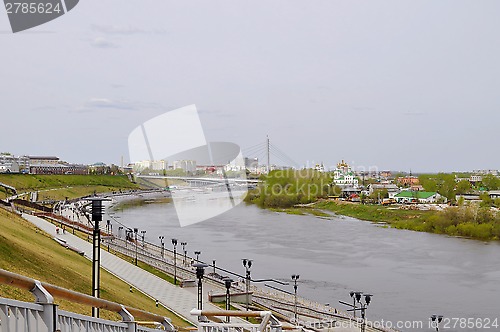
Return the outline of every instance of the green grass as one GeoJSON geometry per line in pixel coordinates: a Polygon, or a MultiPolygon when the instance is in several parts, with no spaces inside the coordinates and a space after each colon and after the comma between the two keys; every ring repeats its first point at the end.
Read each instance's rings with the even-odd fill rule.
{"type": "Polygon", "coordinates": [[[315,208],[326,210],[342,215],[353,217],[361,220],[365,220],[375,222],[382,222],[391,223],[401,221],[412,220],[430,216],[436,213],[435,211],[406,210],[400,209],[396,209],[379,205],[367,205],[352,203],[344,203],[329,201],[315,203],[315,208]]]}
{"type": "Polygon", "coordinates": [[[117,210],[121,210],[138,207],[147,205],[152,204],[161,204],[170,203],[172,202],[172,198],[168,197],[159,197],[157,198],[140,198],[119,202],[118,204],[114,205],[112,209],[116,211],[117,210]]]}
{"type": "Polygon", "coordinates": [[[270,211],[285,213],[292,215],[310,215],[318,217],[322,217],[326,218],[331,217],[331,215],[322,211],[321,210],[307,207],[299,207],[295,208],[269,208],[270,211]]]}
{"type": "MultiPolygon", "coordinates": [[[[18,193],[33,191],[41,191],[40,194],[41,199],[64,199],[65,197],[74,198],[83,196],[98,192],[109,192],[121,189],[139,189],[140,186],[129,181],[127,176],[97,175],[37,175],[15,174],[0,174],[0,182],[7,184],[16,188],[18,193]]],[[[0,195],[3,199],[8,196],[4,189],[0,189],[0,195]]]]}
{"type": "MultiPolygon", "coordinates": [[[[47,234],[35,228],[32,224],[9,212],[0,209],[0,224],[2,228],[0,235],[0,268],[45,282],[86,294],[91,294],[91,261],[59,245],[47,234]]],[[[101,297],[105,299],[147,311],[170,317],[176,326],[184,327],[187,323],[166,309],[156,307],[154,300],[137,291],[130,293],[128,284],[102,270],[101,275],[101,297]]],[[[0,296],[30,302],[34,301],[31,293],[1,284],[0,289],[0,296]]],[[[90,315],[91,311],[90,307],[55,298],[61,309],[83,314],[90,315]]],[[[101,310],[101,317],[106,319],[119,320],[120,318],[117,314],[101,310]]]]}

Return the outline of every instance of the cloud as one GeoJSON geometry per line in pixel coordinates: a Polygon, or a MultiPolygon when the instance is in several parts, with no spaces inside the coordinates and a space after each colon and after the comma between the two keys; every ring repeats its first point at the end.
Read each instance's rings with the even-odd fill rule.
{"type": "Polygon", "coordinates": [[[117,46],[115,44],[108,40],[103,37],[97,37],[91,41],[91,46],[98,48],[116,48],[117,46]]]}

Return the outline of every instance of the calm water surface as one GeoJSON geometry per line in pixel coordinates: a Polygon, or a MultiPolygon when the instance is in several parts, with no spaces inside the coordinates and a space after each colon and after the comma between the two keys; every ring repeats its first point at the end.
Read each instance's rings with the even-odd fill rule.
{"type": "MultiPolygon", "coordinates": [[[[435,313],[450,317],[476,317],[500,318],[500,246],[498,242],[487,243],[432,234],[385,228],[367,222],[345,217],[337,217],[327,220],[311,216],[296,216],[262,210],[254,206],[241,205],[231,211],[207,221],[184,228],[180,227],[172,204],[157,204],[144,206],[117,212],[121,222],[128,226],[146,230],[146,240],[157,244],[159,235],[188,242],[187,249],[190,254],[198,250],[202,252],[200,259],[206,262],[216,259],[218,265],[243,274],[242,258],[253,259],[252,278],[265,278],[289,279],[292,274],[300,274],[299,294],[304,297],[340,308],[339,300],[350,302],[349,290],[358,290],[375,294],[368,312],[369,319],[397,321],[428,321],[429,316],[435,313]]],[[[280,286],[292,291],[292,286],[280,286]]]]}

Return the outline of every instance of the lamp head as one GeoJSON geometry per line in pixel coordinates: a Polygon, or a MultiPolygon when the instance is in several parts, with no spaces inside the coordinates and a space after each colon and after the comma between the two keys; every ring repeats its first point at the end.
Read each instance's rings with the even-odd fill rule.
{"type": "Polygon", "coordinates": [[[174,246],[176,246],[178,241],[176,240],[178,239],[173,238],[171,241],[174,246]]]}
{"type": "Polygon", "coordinates": [[[195,267],[196,267],[196,274],[197,278],[201,280],[203,278],[204,274],[204,270],[208,265],[201,263],[197,263],[192,265],[195,267]]]}
{"type": "Polygon", "coordinates": [[[225,286],[227,290],[229,290],[233,281],[231,278],[227,278],[225,279],[224,280],[225,286]]]}
{"type": "Polygon", "coordinates": [[[357,302],[359,303],[361,299],[362,293],[363,292],[355,292],[355,297],[357,302]]]}
{"type": "Polygon", "coordinates": [[[368,307],[369,303],[370,305],[371,299],[373,295],[369,294],[365,294],[365,302],[368,307]]]}

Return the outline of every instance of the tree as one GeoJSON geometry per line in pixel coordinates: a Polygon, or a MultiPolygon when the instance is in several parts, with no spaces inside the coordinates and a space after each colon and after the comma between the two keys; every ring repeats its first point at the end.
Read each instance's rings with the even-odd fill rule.
{"type": "Polygon", "coordinates": [[[471,183],[467,180],[462,180],[458,182],[456,186],[456,194],[465,194],[469,192],[471,188],[471,183]]]}
{"type": "Polygon", "coordinates": [[[387,198],[389,197],[387,189],[382,189],[380,190],[374,190],[370,196],[369,196],[370,198],[375,200],[387,198]]]}
{"type": "Polygon", "coordinates": [[[480,199],[482,200],[480,204],[481,207],[489,207],[493,206],[493,201],[490,197],[488,193],[483,193],[480,195],[480,199]]]}
{"type": "Polygon", "coordinates": [[[496,190],[500,189],[500,180],[498,177],[491,174],[487,174],[482,177],[482,185],[488,190],[496,190]]]}

